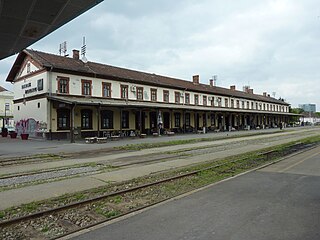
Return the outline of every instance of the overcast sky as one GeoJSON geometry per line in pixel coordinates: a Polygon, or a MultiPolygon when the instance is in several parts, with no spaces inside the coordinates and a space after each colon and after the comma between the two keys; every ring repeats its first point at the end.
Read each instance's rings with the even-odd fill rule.
{"type": "MultiPolygon", "coordinates": [[[[179,78],[191,81],[192,75],[199,74],[201,83],[207,83],[214,74],[218,76],[217,86],[226,87],[234,84],[239,91],[245,85],[249,85],[254,89],[254,93],[262,94],[262,92],[275,93],[277,98],[282,97],[294,107],[301,103],[316,103],[319,111],[320,103],[320,25],[320,11],[319,0],[266,0],[262,1],[250,0],[177,0],[173,1],[127,0],[122,1],[106,0],[100,4],[30,47],[33,49],[58,54],[59,44],[66,40],[69,55],[73,49],[80,49],[82,42],[82,36],[86,36],[87,50],[87,60],[179,78]]],[[[12,86],[4,81],[14,61],[16,55],[0,61],[0,85],[12,90],[12,86]]]]}

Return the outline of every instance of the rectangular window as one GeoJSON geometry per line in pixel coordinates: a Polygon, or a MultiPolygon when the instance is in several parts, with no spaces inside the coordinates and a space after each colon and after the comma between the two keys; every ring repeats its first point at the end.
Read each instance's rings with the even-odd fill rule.
{"type": "Polygon", "coordinates": [[[228,98],[225,98],[225,107],[228,107],[228,98]]]}
{"type": "Polygon", "coordinates": [[[180,92],[175,92],[175,103],[180,104],[180,92]]]}
{"type": "Polygon", "coordinates": [[[214,107],[214,101],[215,99],[212,95],[211,100],[211,106],[214,107]]]}
{"type": "Polygon", "coordinates": [[[129,128],[129,112],[127,111],[122,111],[122,118],[121,120],[122,128],[129,128]]]}
{"type": "Polygon", "coordinates": [[[254,109],[258,110],[258,103],[256,103],[256,108],[254,109]]]}
{"type": "Polygon", "coordinates": [[[113,111],[105,110],[103,111],[101,111],[101,128],[104,129],[113,129],[113,111]]]}
{"type": "Polygon", "coordinates": [[[42,91],[43,89],[43,79],[39,79],[38,81],[37,79],[37,87],[38,91],[42,91]]]}
{"type": "Polygon", "coordinates": [[[194,96],[194,105],[198,105],[199,103],[199,97],[196,93],[194,96]]]}
{"type": "Polygon", "coordinates": [[[69,78],[62,77],[58,77],[57,79],[58,83],[58,93],[68,94],[69,92],[69,78]]]}
{"type": "Polygon", "coordinates": [[[245,107],[245,102],[244,101],[240,101],[243,103],[241,103],[242,105],[242,109],[246,108],[245,107]]]}
{"type": "Polygon", "coordinates": [[[254,102],[251,102],[251,108],[253,111],[254,107],[254,102]]]}
{"type": "Polygon", "coordinates": [[[128,99],[128,85],[121,85],[121,90],[120,88],[121,94],[120,95],[122,99],[128,99]]]}
{"type": "Polygon", "coordinates": [[[68,109],[57,109],[57,129],[60,130],[69,130],[70,128],[70,110],[68,109]]]}
{"type": "Polygon", "coordinates": [[[222,98],[220,97],[216,100],[218,100],[218,107],[222,107],[222,98]]]}
{"type": "Polygon", "coordinates": [[[27,66],[27,73],[30,73],[31,71],[31,65],[28,61],[27,66]]]}
{"type": "Polygon", "coordinates": [[[248,100],[247,103],[247,109],[249,109],[250,105],[248,100]]]}
{"type": "Polygon", "coordinates": [[[190,113],[185,113],[185,123],[186,127],[190,127],[190,113]]]}
{"type": "Polygon", "coordinates": [[[157,89],[151,89],[151,101],[156,102],[157,100],[157,89]]]}
{"type": "Polygon", "coordinates": [[[165,90],[163,92],[163,101],[168,103],[169,101],[169,91],[165,90]]]}
{"type": "Polygon", "coordinates": [[[203,106],[207,106],[207,96],[203,96],[203,106]]]}
{"type": "Polygon", "coordinates": [[[215,126],[215,114],[212,113],[211,116],[211,126],[215,126]]]}
{"type": "Polygon", "coordinates": [[[82,95],[89,95],[90,97],[91,93],[92,85],[91,87],[92,81],[90,80],[81,80],[82,84],[82,95]]]}
{"type": "Polygon", "coordinates": [[[143,100],[143,87],[138,87],[136,88],[137,90],[137,100],[143,100]]]}
{"type": "Polygon", "coordinates": [[[180,123],[181,115],[180,113],[174,113],[175,123],[175,127],[178,128],[180,127],[180,123]]]}
{"type": "Polygon", "coordinates": [[[238,100],[236,100],[236,107],[239,108],[240,108],[240,101],[238,100]]]}
{"type": "Polygon", "coordinates": [[[266,108],[266,105],[264,103],[263,105],[263,109],[265,112],[266,108]]]}
{"type": "Polygon", "coordinates": [[[185,93],[185,104],[190,104],[190,94],[189,93],[185,93]]]}
{"type": "Polygon", "coordinates": [[[81,125],[82,129],[92,129],[92,111],[88,109],[85,109],[81,111],[81,125]]]}
{"type": "Polygon", "coordinates": [[[103,82],[102,85],[102,96],[106,98],[111,98],[111,83],[109,83],[103,82]]]}
{"type": "Polygon", "coordinates": [[[234,99],[231,99],[231,108],[234,108],[234,99]]]}

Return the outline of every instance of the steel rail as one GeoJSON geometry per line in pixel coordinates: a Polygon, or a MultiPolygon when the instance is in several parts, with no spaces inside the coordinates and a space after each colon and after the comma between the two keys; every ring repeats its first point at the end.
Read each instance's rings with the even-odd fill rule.
{"type": "MultiPolygon", "coordinates": [[[[81,201],[68,204],[58,207],[38,212],[24,216],[14,218],[0,222],[0,228],[6,227],[26,221],[38,218],[56,213],[90,204],[91,203],[103,200],[107,198],[127,193],[136,191],[144,188],[179,179],[198,174],[199,173],[217,168],[230,164],[238,162],[249,159],[249,157],[245,157],[236,160],[224,162],[224,163],[214,165],[209,167],[203,168],[189,172],[160,180],[130,188],[113,192],[99,196],[86,199],[81,201]]],[[[173,197],[169,197],[156,202],[133,210],[104,220],[93,223],[84,227],[80,227],[73,231],[69,231],[68,233],[58,236],[52,239],[62,238],[62,236],[71,234],[91,227],[111,220],[131,213],[151,206],[167,200],[173,197]]],[[[309,148],[314,146],[314,144],[303,144],[300,143],[289,146],[290,150],[298,151],[301,150],[300,146],[304,146],[305,148],[309,148]]],[[[265,156],[269,159],[268,155],[276,151],[261,152],[258,156],[265,156]]]]}

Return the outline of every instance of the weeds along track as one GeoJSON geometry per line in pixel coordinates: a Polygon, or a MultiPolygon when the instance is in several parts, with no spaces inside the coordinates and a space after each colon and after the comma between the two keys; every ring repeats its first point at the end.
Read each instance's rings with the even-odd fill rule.
{"type": "Polygon", "coordinates": [[[71,202],[67,203],[72,197],[66,196],[67,202],[59,199],[57,203],[51,205],[47,201],[44,205],[34,203],[17,208],[10,209],[7,211],[0,212],[0,239],[28,239],[32,238],[41,239],[53,239],[73,233],[93,226],[132,212],[146,208],[158,203],[218,181],[261,166],[275,161],[280,158],[289,154],[313,147],[316,144],[309,144],[297,143],[259,152],[249,153],[218,161],[210,162],[173,171],[154,175],[119,184],[77,195],[71,202]]]}

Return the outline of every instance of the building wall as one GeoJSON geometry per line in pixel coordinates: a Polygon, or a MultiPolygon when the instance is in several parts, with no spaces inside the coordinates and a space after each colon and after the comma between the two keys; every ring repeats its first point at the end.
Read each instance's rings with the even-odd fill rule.
{"type": "MultiPolygon", "coordinates": [[[[191,106],[195,104],[195,95],[198,95],[198,105],[201,106],[203,105],[203,96],[207,96],[207,107],[211,106],[210,98],[214,98],[214,107],[227,107],[225,103],[225,99],[227,98],[228,108],[232,108],[231,103],[232,98],[234,102],[233,108],[238,109],[243,109],[267,111],[278,112],[289,112],[289,107],[284,105],[252,100],[248,99],[238,98],[227,96],[220,96],[213,94],[208,94],[189,91],[182,91],[180,90],[167,88],[150,86],[141,84],[136,84],[125,82],[95,78],[82,77],[75,75],[54,73],[50,73],[51,85],[52,93],[58,93],[58,77],[65,77],[69,78],[69,95],[82,95],[82,80],[88,80],[92,81],[92,92],[91,97],[102,97],[102,82],[111,83],[111,98],[120,99],[121,85],[128,85],[128,100],[137,100],[136,91],[131,91],[133,86],[138,87],[143,87],[143,101],[151,101],[151,88],[157,89],[157,102],[164,102],[163,95],[163,90],[169,91],[169,103],[175,104],[175,92],[180,92],[184,96],[188,93],[190,94],[190,104],[191,106]],[[219,105],[218,99],[221,99],[221,104],[219,105]],[[237,106],[237,101],[239,101],[239,106],[237,106]]],[[[179,104],[185,104],[185,97],[182,97],[181,96],[179,104]]]]}
{"type": "Polygon", "coordinates": [[[30,97],[34,96],[48,92],[47,75],[45,72],[41,72],[41,73],[29,76],[30,77],[23,78],[20,80],[14,83],[14,99],[21,99],[30,97]],[[38,86],[38,81],[41,81],[42,79],[43,86],[38,86]]]}
{"type": "MultiPolygon", "coordinates": [[[[13,114],[13,100],[14,96],[13,92],[7,91],[3,91],[1,92],[0,93],[0,127],[3,127],[3,120],[2,120],[6,115],[6,117],[11,116],[12,118],[13,114]],[[5,106],[7,105],[5,104],[9,104],[9,109],[6,110],[5,106]]],[[[6,125],[12,125],[11,121],[10,121],[6,123],[8,124],[6,125]]]]}
{"type": "Polygon", "coordinates": [[[299,108],[303,109],[305,112],[316,112],[316,104],[299,104],[299,108]]]}
{"type": "Polygon", "coordinates": [[[47,100],[46,98],[42,98],[40,99],[32,100],[15,104],[14,107],[14,118],[15,122],[17,122],[21,120],[25,120],[31,118],[32,118],[39,122],[46,123],[48,122],[47,115],[47,100]]]}

